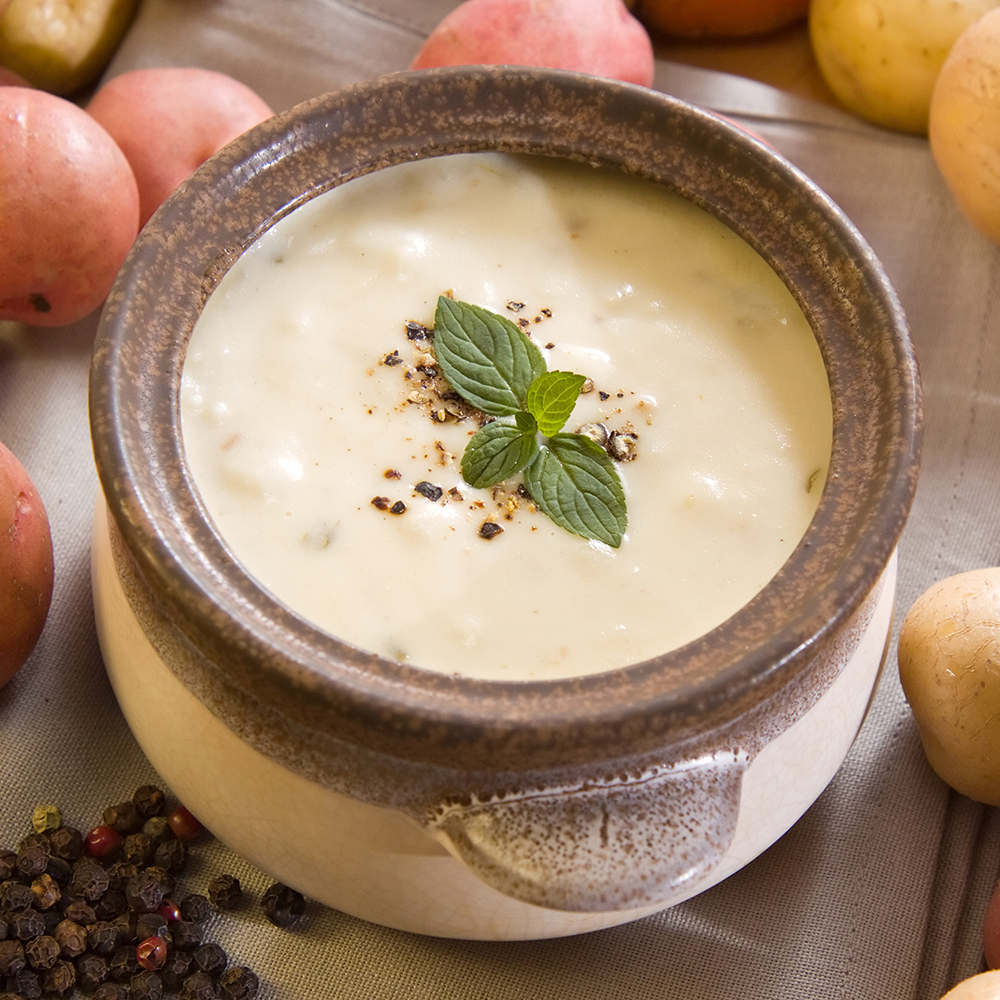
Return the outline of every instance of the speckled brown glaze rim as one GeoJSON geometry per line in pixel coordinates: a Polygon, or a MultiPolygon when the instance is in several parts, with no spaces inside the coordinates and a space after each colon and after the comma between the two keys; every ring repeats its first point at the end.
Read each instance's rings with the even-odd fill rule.
{"type": "Polygon", "coordinates": [[[229,685],[253,693],[285,716],[296,731],[333,733],[346,743],[408,760],[510,771],[572,765],[647,752],[728,724],[795,679],[862,604],[891,557],[912,503],[918,471],[922,421],[918,372],[901,307],[874,254],[839,209],[803,175],[762,143],[715,117],[657,92],[577,74],[506,67],[474,67],[396,74],[317,98],[260,125],[207,163],[169,199],[139,237],[108,300],[96,344],[91,375],[91,422],[97,467],[111,514],[143,579],[167,615],[229,685]],[[180,441],[178,387],[188,336],[207,296],[234,260],[263,230],[303,201],[353,176],[418,157],[488,149],[551,155],[620,169],[665,184],[711,211],[752,244],[780,275],[807,313],[824,354],[833,395],[835,436],[829,476],[814,522],[784,567],[754,600],[720,627],[677,651],[603,674],[548,682],[509,683],[454,678],[383,660],[313,629],[257,586],[235,563],[204,514],[187,474],[180,441]]]}

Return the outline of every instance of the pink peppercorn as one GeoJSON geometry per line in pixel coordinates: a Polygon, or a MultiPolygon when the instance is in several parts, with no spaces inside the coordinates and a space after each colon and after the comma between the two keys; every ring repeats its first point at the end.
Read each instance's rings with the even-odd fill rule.
{"type": "Polygon", "coordinates": [[[204,828],[198,820],[183,806],[178,806],[167,818],[168,825],[178,840],[185,841],[192,840],[203,832],[204,828]]]}
{"type": "Polygon", "coordinates": [[[84,842],[86,853],[92,857],[101,858],[108,856],[121,844],[122,836],[111,825],[103,824],[92,828],[86,835],[84,842]]]}
{"type": "Polygon", "coordinates": [[[167,957],[167,943],[157,935],[144,940],[137,945],[137,959],[140,965],[146,970],[155,971],[163,967],[167,957]]]}

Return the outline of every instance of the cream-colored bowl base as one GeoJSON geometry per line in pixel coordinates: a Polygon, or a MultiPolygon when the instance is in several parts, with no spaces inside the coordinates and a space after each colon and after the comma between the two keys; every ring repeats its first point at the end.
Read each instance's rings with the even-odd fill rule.
{"type": "Polygon", "coordinates": [[[539,939],[581,933],[628,922],[682,901],[733,874],[776,841],[805,811],[834,776],[858,732],[879,672],[891,626],[897,556],[889,562],[873,618],[850,660],[829,689],[805,715],[758,753],[746,770],[737,829],[727,854],[706,879],[674,898],[636,910],[600,913],[573,913],[543,909],[514,900],[487,886],[408,818],[395,811],[363,803],[310,782],[265,757],[239,739],[186,689],[150,644],[128,605],[113,564],[103,497],[95,509],[92,557],[93,590],[98,634],[109,678],[126,718],[144,752],[173,793],[223,842],[274,877],[312,898],[360,918],[402,930],[438,936],[487,940],[539,939]]]}

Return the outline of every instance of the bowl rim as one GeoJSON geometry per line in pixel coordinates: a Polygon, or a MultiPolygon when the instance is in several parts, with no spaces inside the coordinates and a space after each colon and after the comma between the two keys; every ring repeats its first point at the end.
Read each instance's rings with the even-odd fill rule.
{"type": "Polygon", "coordinates": [[[456,759],[512,770],[639,753],[723,724],[766,699],[799,675],[863,604],[895,550],[915,493],[922,435],[920,378],[902,309],[878,259],[849,219],[820,188],[779,154],[734,124],[668,95],[630,84],[560,70],[482,66],[410,71],[366,81],[307,101],[257,126],[205,163],[162,205],[135,242],[102,313],[90,374],[90,420],[95,462],[112,517],[139,574],[177,627],[230,685],[264,699],[302,733],[334,730],[345,742],[392,756],[440,763],[456,759]],[[202,509],[182,457],[178,393],[184,346],[197,313],[234,260],[270,225],[318,193],[361,174],[424,156],[485,150],[538,153],[620,169],[667,185],[722,219],[766,258],[802,305],[824,352],[834,403],[834,443],[827,483],[811,526],[777,575],[745,607],[704,637],[644,662],[578,678],[519,682],[454,677],[380,659],[321,632],[282,606],[236,565],[202,509]]]}

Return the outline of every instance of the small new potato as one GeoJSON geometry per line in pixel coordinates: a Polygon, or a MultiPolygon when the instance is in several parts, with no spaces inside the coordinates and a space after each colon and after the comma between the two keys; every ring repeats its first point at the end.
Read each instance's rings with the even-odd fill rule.
{"type": "Polygon", "coordinates": [[[46,619],[51,599],[54,579],[53,550],[49,523],[44,506],[23,466],[9,450],[0,442],[0,688],[10,680],[28,658],[40,635],[46,619]]]}
{"type": "Polygon", "coordinates": [[[1000,971],[988,971],[973,976],[962,981],[947,993],[941,1000],[1000,1000],[1000,971]]]}
{"type": "Polygon", "coordinates": [[[930,104],[929,137],[933,156],[961,211],[974,226],[993,242],[1000,244],[1000,8],[996,8],[964,31],[954,45],[939,74],[930,104]]]}
{"type": "Polygon", "coordinates": [[[967,27],[999,4],[1000,0],[813,0],[809,13],[809,31],[814,54],[823,77],[839,100],[848,108],[865,119],[891,129],[926,135],[932,91],[939,71],[954,42],[967,27]]]}
{"type": "Polygon", "coordinates": [[[138,7],[137,0],[0,0],[0,62],[17,72],[33,86],[58,95],[70,95],[91,84],[105,68],[133,19],[138,7]]]}
{"type": "Polygon", "coordinates": [[[114,77],[99,89],[87,106],[87,112],[106,129],[124,153],[136,177],[140,199],[140,225],[144,225],[162,201],[202,163],[241,134],[274,114],[271,108],[252,89],[224,73],[193,67],[163,67],[133,70],[114,77]]]}
{"type": "Polygon", "coordinates": [[[928,761],[940,777],[961,794],[989,805],[1000,805],[1000,568],[986,568],[959,574],[938,582],[917,599],[907,614],[900,633],[898,649],[899,677],[913,713],[928,761]]]}
{"type": "Polygon", "coordinates": [[[464,0],[437,25],[411,63],[410,69],[469,64],[511,64],[550,67],[598,75],[651,87],[655,70],[652,43],[646,30],[621,0],[464,0]]]}
{"type": "Polygon", "coordinates": [[[0,86],[0,319],[42,326],[59,326],[79,320],[101,305],[137,233],[139,197],[134,176],[124,155],[107,132],[75,104],[44,91],[14,86],[0,86]]]}

